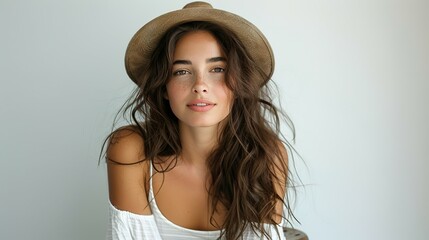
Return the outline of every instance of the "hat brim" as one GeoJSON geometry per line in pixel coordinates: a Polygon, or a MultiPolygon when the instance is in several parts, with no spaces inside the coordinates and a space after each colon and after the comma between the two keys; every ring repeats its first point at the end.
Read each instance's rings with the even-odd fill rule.
{"type": "Polygon", "coordinates": [[[187,22],[198,21],[202,21],[211,22],[226,28],[235,33],[243,44],[247,52],[251,57],[261,68],[267,77],[267,79],[263,79],[261,83],[264,84],[271,78],[274,70],[274,56],[270,44],[260,30],[246,19],[232,13],[218,9],[198,7],[199,8],[186,8],[170,12],[162,15],[152,20],[138,30],[131,40],[127,48],[125,56],[125,65],[128,76],[139,86],[138,78],[142,73],[148,64],[151,56],[153,52],[160,40],[169,29],[173,27],[187,22]]]}

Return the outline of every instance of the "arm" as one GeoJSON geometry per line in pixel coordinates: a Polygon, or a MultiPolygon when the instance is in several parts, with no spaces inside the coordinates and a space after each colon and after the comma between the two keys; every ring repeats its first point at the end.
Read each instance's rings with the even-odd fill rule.
{"type": "MultiPolygon", "coordinates": [[[[275,190],[278,195],[282,198],[284,198],[286,193],[286,189],[288,178],[288,155],[287,151],[284,146],[280,141],[279,143],[280,157],[275,161],[274,166],[275,179],[273,180],[275,185],[275,190]]],[[[284,204],[281,200],[277,200],[276,207],[276,213],[274,218],[275,222],[279,224],[282,222],[283,210],[284,204]]]]}
{"type": "Polygon", "coordinates": [[[108,173],[109,195],[110,202],[118,209],[138,214],[147,215],[151,214],[150,208],[148,206],[148,200],[146,192],[148,185],[149,165],[150,167],[149,161],[140,161],[145,159],[143,139],[136,130],[130,127],[127,127],[116,130],[111,137],[107,151],[107,165],[108,173]]]}
{"type": "Polygon", "coordinates": [[[107,161],[110,207],[109,215],[110,217],[107,232],[107,240],[127,240],[131,239],[136,240],[156,240],[161,239],[159,232],[149,206],[147,196],[150,163],[145,158],[143,145],[143,140],[139,134],[131,127],[126,127],[117,130],[113,133],[109,141],[106,155],[107,161]]]}

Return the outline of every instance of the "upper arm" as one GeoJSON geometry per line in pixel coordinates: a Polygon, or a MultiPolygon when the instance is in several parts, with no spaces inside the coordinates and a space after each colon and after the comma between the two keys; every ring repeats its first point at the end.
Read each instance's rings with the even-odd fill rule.
{"type": "Polygon", "coordinates": [[[148,200],[147,195],[149,168],[150,164],[149,161],[141,161],[145,159],[143,138],[136,130],[130,127],[117,129],[110,137],[106,153],[107,161],[108,180],[109,190],[109,198],[113,206],[119,209],[138,214],[152,214],[148,205],[148,200]]]}
{"type": "MultiPolygon", "coordinates": [[[[276,159],[274,166],[274,172],[275,176],[274,183],[275,190],[278,196],[283,199],[285,197],[288,178],[288,154],[286,149],[283,144],[280,142],[279,143],[280,156],[276,159]]],[[[279,199],[278,199],[276,203],[276,215],[273,219],[278,223],[280,223],[282,219],[283,210],[284,202],[279,199]]]]}

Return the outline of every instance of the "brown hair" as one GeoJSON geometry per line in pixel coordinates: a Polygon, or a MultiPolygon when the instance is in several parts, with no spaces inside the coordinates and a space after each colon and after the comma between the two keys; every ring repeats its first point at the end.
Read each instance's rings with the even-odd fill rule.
{"type": "Polygon", "coordinates": [[[218,41],[226,57],[227,62],[226,75],[226,85],[232,91],[234,98],[231,112],[226,119],[226,123],[220,131],[217,148],[212,151],[207,160],[209,170],[211,174],[211,184],[208,189],[213,217],[219,203],[228,208],[225,222],[221,225],[215,222],[212,216],[210,221],[212,225],[223,230],[221,235],[228,239],[237,239],[241,237],[246,227],[250,226],[253,231],[261,233],[270,238],[263,226],[264,223],[276,224],[274,219],[276,215],[275,206],[278,201],[282,201],[288,211],[288,215],[294,218],[287,200],[276,192],[275,185],[279,184],[286,187],[290,182],[290,176],[284,148],[293,149],[280,132],[280,117],[283,115],[294,136],[294,127],[289,118],[273,105],[269,85],[260,85],[268,78],[253,59],[246,53],[245,47],[231,31],[208,22],[191,22],[174,27],[167,32],[154,51],[149,65],[138,78],[140,84],[134,93],[120,110],[123,114],[130,113],[131,120],[144,140],[146,158],[140,161],[151,160],[153,166],[159,173],[171,170],[175,165],[163,170],[157,169],[153,163],[159,162],[160,156],[178,156],[181,152],[181,145],[179,135],[177,119],[164,96],[166,91],[165,87],[170,75],[172,64],[172,57],[177,41],[185,34],[191,31],[203,30],[211,33],[218,41]]]}

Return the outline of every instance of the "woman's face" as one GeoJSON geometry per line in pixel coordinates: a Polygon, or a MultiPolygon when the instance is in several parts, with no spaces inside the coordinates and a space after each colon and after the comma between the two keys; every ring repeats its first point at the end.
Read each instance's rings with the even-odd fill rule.
{"type": "Polygon", "coordinates": [[[179,120],[179,124],[184,124],[193,127],[205,127],[214,126],[220,123],[230,112],[232,105],[232,93],[225,83],[226,58],[220,46],[214,36],[210,33],[206,31],[194,31],[186,34],[177,42],[173,56],[173,63],[171,76],[168,80],[166,87],[167,92],[166,97],[169,101],[172,111],[179,120]]]}

